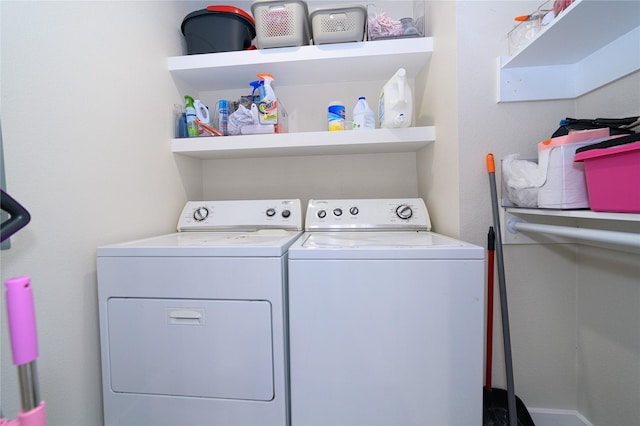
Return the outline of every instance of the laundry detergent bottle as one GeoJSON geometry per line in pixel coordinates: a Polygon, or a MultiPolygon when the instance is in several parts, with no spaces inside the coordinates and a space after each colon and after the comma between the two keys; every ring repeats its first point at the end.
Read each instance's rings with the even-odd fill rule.
{"type": "Polygon", "coordinates": [[[413,106],[411,89],[407,80],[405,68],[400,68],[384,86],[379,98],[378,112],[380,128],[392,128],[409,127],[412,122],[412,116],[413,106]]]}
{"type": "Polygon", "coordinates": [[[353,130],[370,129],[375,129],[376,125],[376,120],[375,113],[371,109],[368,104],[365,97],[359,97],[358,101],[355,106],[353,112],[353,130]]]}

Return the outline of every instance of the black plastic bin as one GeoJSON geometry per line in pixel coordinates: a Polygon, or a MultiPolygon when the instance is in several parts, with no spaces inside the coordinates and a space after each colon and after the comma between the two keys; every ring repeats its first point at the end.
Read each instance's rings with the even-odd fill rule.
{"type": "Polygon", "coordinates": [[[251,15],[242,10],[232,6],[208,6],[207,8],[193,12],[187,15],[182,22],[181,29],[186,41],[188,54],[198,54],[222,52],[245,50],[251,46],[251,42],[256,35],[255,22],[251,15]]]}

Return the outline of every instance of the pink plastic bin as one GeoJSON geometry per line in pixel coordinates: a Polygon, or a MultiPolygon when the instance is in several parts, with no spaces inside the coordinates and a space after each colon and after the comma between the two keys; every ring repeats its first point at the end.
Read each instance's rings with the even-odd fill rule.
{"type": "Polygon", "coordinates": [[[576,153],[575,161],[584,161],[588,195],[591,210],[607,212],[640,213],[640,141],[601,149],[592,149],[576,153]]]}

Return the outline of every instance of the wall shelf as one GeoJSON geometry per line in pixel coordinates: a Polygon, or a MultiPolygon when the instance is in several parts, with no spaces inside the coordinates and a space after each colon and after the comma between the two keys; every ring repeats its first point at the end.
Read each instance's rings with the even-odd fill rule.
{"type": "Polygon", "coordinates": [[[415,152],[435,141],[435,128],[430,126],[393,129],[377,129],[357,131],[347,131],[327,132],[329,131],[276,134],[249,135],[218,137],[205,137],[172,139],[172,153],[203,159],[214,159],[285,156],[318,155],[353,154],[406,152],[415,152]]]}
{"type": "MultiPolygon", "coordinates": [[[[181,56],[168,58],[168,68],[178,88],[184,85],[194,92],[239,89],[246,89],[249,82],[256,79],[256,71],[275,74],[278,86],[299,86],[321,84],[386,80],[397,71],[399,64],[406,69],[409,78],[413,78],[429,64],[433,47],[433,39],[428,37],[332,44],[181,56]]],[[[209,159],[317,155],[415,152],[435,141],[435,128],[430,126],[408,128],[334,132],[320,131],[292,133],[172,139],[172,153],[202,159],[209,159]]]]}
{"type": "Polygon", "coordinates": [[[433,39],[429,37],[332,44],[218,53],[172,57],[168,57],[168,68],[174,79],[184,82],[195,91],[205,91],[229,89],[242,89],[248,87],[248,82],[256,80],[256,70],[276,75],[278,86],[290,86],[367,81],[386,80],[398,70],[398,64],[402,64],[410,78],[414,78],[429,62],[433,48],[433,39]]]}
{"type": "Polygon", "coordinates": [[[498,57],[498,102],[562,99],[574,99],[640,69],[640,1],[603,1],[577,0],[512,57],[498,57]]]}

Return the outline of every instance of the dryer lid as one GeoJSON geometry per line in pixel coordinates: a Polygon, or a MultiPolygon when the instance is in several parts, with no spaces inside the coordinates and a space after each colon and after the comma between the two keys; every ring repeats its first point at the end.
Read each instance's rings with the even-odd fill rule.
{"type": "Polygon", "coordinates": [[[221,232],[190,232],[176,233],[144,239],[100,247],[97,250],[97,257],[250,257],[281,257],[301,233],[301,231],[260,229],[255,231],[221,232]]]}

